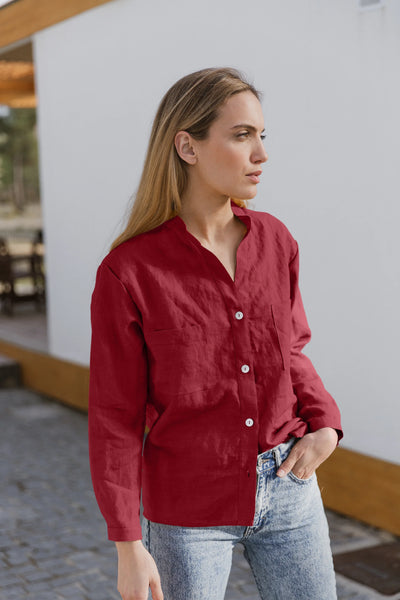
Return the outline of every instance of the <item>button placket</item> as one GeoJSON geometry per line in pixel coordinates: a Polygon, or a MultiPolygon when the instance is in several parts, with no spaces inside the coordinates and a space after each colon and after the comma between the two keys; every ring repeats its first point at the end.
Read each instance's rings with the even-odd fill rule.
{"type": "Polygon", "coordinates": [[[252,347],[249,328],[250,324],[247,318],[246,308],[247,296],[243,299],[240,292],[233,294],[229,289],[229,303],[225,302],[230,310],[230,319],[235,355],[235,370],[237,374],[238,392],[238,435],[242,452],[240,464],[240,475],[241,479],[240,494],[241,509],[245,515],[248,511],[248,507],[245,503],[246,494],[254,495],[254,485],[257,477],[257,473],[252,462],[254,456],[257,456],[258,444],[257,405],[256,401],[257,393],[251,361],[252,357],[252,347]],[[244,361],[248,360],[249,364],[244,361]]]}

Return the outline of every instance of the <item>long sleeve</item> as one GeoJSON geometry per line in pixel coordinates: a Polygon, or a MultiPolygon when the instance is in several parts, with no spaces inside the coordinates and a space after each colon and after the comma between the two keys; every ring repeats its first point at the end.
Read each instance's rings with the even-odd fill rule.
{"type": "Polygon", "coordinates": [[[343,436],[339,409],[334,399],[325,388],[321,379],[311,361],[302,351],[304,347],[311,339],[311,331],[308,324],[299,287],[299,249],[296,241],[296,252],[290,263],[291,307],[292,317],[291,340],[291,375],[293,390],[297,397],[299,409],[298,414],[308,425],[309,431],[312,432],[324,427],[331,427],[336,429],[340,440],[343,436]]]}
{"type": "Polygon", "coordinates": [[[104,261],[98,268],[90,306],[92,331],[90,357],[88,420],[89,459],[93,487],[98,505],[107,525],[108,539],[115,541],[137,540],[143,538],[139,519],[142,466],[142,447],[144,434],[147,390],[147,358],[141,324],[141,315],[125,286],[104,261]]]}

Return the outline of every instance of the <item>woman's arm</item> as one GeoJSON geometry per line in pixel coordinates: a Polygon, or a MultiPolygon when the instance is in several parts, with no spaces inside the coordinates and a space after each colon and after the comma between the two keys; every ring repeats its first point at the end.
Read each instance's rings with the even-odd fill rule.
{"type": "Polygon", "coordinates": [[[304,347],[311,339],[311,331],[308,324],[299,287],[299,247],[295,241],[295,253],[289,264],[291,295],[291,312],[292,316],[290,369],[293,388],[298,400],[298,415],[307,423],[309,433],[296,443],[285,462],[281,466],[278,471],[278,476],[285,476],[291,469],[298,478],[309,478],[315,470],[334,450],[343,436],[340,412],[334,399],[325,388],[321,379],[310,360],[302,351],[304,347]]]}
{"type": "Polygon", "coordinates": [[[108,539],[115,541],[141,540],[142,536],[140,521],[141,462],[147,393],[147,360],[139,310],[124,285],[104,260],[98,268],[91,303],[91,315],[92,335],[91,342],[88,419],[89,455],[92,480],[95,496],[108,528],[108,539]]]}
{"type": "Polygon", "coordinates": [[[308,425],[308,431],[312,432],[328,427],[335,429],[338,436],[337,443],[343,436],[341,425],[341,418],[339,409],[334,399],[325,388],[321,379],[311,361],[303,352],[303,348],[311,340],[311,331],[308,324],[299,287],[299,250],[297,242],[295,242],[296,248],[295,254],[289,264],[291,295],[291,312],[292,316],[291,331],[291,339],[290,372],[294,392],[298,400],[298,414],[308,425]]]}

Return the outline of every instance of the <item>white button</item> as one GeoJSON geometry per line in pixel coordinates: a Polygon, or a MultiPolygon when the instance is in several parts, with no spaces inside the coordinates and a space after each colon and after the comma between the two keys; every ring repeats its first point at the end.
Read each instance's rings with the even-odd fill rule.
{"type": "Polygon", "coordinates": [[[244,374],[245,373],[249,372],[250,367],[246,364],[244,364],[243,366],[242,364],[241,370],[244,374]]]}
{"type": "Polygon", "coordinates": [[[254,423],[254,421],[250,418],[248,418],[245,423],[246,423],[246,426],[251,427],[254,423]]]}
{"type": "Polygon", "coordinates": [[[235,314],[236,319],[240,320],[241,319],[243,318],[243,313],[241,311],[237,311],[235,314]]]}

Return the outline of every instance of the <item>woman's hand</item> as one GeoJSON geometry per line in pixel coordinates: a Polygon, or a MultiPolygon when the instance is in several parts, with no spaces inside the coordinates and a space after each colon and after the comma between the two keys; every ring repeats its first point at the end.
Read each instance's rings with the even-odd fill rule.
{"type": "Polygon", "coordinates": [[[123,600],[147,600],[149,585],[151,589],[153,600],[163,600],[163,593],[161,587],[160,578],[156,564],[153,558],[144,546],[141,540],[121,542],[116,542],[118,554],[118,581],[117,588],[123,600]]]}
{"type": "Polygon", "coordinates": [[[302,479],[306,479],[310,478],[321,463],[326,460],[335,449],[337,445],[338,435],[335,429],[328,427],[324,427],[312,433],[308,433],[295,444],[287,458],[278,469],[277,474],[280,477],[285,477],[291,470],[296,477],[302,479]]]}

